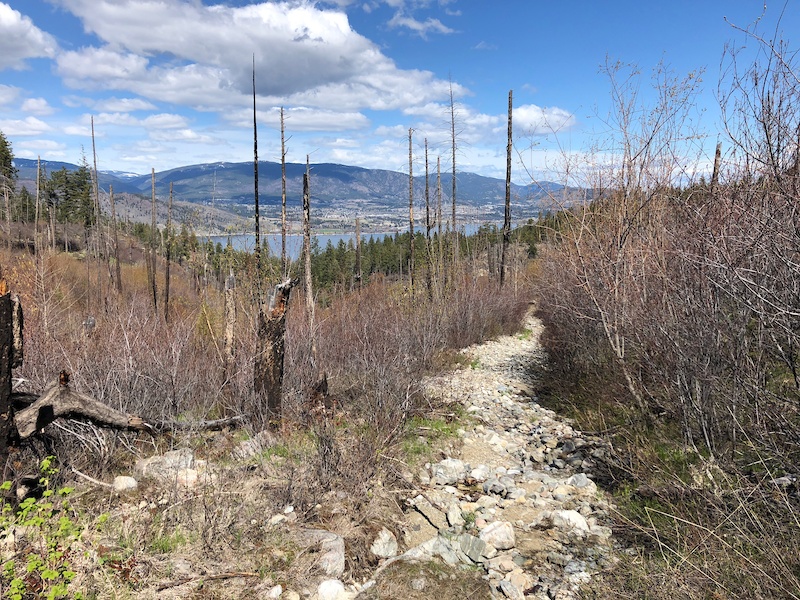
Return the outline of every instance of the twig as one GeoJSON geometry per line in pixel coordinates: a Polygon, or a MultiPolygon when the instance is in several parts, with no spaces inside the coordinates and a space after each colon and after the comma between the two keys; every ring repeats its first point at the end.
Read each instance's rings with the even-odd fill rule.
{"type": "Polygon", "coordinates": [[[245,423],[248,418],[243,415],[238,415],[232,417],[206,421],[190,422],[166,421],[160,421],[153,423],[153,429],[157,431],[161,431],[169,429],[176,430],[192,430],[196,429],[209,430],[218,430],[230,425],[235,425],[245,423]]]}
{"type": "Polygon", "coordinates": [[[82,478],[96,485],[111,488],[115,487],[111,484],[100,481],[89,476],[72,467],[72,471],[77,475],[82,478]]]}
{"type": "Polygon", "coordinates": [[[210,336],[214,345],[221,363],[225,362],[221,351],[212,327],[206,307],[205,303],[202,304],[202,310],[210,336]]]}
{"type": "Polygon", "coordinates": [[[209,575],[202,575],[175,580],[161,584],[157,587],[157,591],[162,591],[169,588],[178,586],[195,581],[202,581],[226,579],[239,577],[256,578],[260,577],[259,573],[247,572],[228,572],[209,575]]]}

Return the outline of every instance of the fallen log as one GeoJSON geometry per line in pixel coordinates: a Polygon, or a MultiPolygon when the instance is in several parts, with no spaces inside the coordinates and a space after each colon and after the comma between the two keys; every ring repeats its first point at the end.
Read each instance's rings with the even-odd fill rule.
{"type": "Polygon", "coordinates": [[[63,370],[60,379],[48,385],[36,401],[26,408],[15,412],[13,419],[17,438],[21,440],[26,439],[58,418],[78,417],[87,419],[100,426],[119,429],[151,432],[155,429],[140,416],[123,413],[87,395],[74,391],[69,385],[68,377],[63,370]]]}

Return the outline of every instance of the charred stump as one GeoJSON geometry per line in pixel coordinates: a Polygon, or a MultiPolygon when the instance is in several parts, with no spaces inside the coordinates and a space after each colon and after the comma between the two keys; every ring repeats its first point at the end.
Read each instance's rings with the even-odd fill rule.
{"type": "Polygon", "coordinates": [[[257,341],[254,371],[254,388],[258,408],[265,407],[268,426],[272,429],[276,429],[280,426],[282,417],[282,386],[284,367],[286,316],[291,289],[297,284],[297,280],[287,280],[276,286],[271,307],[265,314],[263,310],[259,312],[257,334],[257,341]]]}

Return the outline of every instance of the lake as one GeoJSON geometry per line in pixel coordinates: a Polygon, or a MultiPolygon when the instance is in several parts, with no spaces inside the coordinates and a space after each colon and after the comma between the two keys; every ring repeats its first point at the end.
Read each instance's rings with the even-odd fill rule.
{"type": "MultiPolygon", "coordinates": [[[[209,236],[200,239],[211,240],[214,244],[221,243],[223,247],[227,245],[229,238],[234,249],[251,252],[255,249],[255,236],[247,234],[238,234],[236,235],[221,235],[209,236]]],[[[320,249],[324,249],[330,241],[335,248],[341,240],[346,244],[352,240],[355,244],[355,232],[350,233],[330,234],[315,234],[311,236],[317,240],[320,249]]],[[[302,249],[302,234],[292,233],[286,236],[287,254],[290,260],[297,260],[300,256],[302,249]]],[[[262,245],[268,242],[271,255],[280,257],[281,252],[281,234],[272,232],[262,236],[262,245]]],[[[366,242],[372,237],[377,240],[382,240],[387,236],[394,236],[396,232],[373,232],[361,234],[362,242],[366,242]]],[[[461,234],[471,235],[477,232],[481,224],[466,224],[461,229],[461,234]]]]}

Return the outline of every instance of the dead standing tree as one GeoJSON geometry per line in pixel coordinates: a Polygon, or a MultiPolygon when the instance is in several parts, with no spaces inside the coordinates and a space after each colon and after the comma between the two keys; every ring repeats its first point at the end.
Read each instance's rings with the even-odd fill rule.
{"type": "Polygon", "coordinates": [[[287,279],[276,286],[270,305],[265,314],[262,297],[262,264],[260,230],[258,175],[256,90],[255,75],[255,58],[253,58],[253,118],[254,140],[254,210],[255,226],[256,278],[258,313],[258,322],[256,336],[256,351],[254,365],[254,389],[258,410],[265,406],[267,424],[272,429],[279,429],[282,419],[282,387],[284,368],[286,317],[291,289],[296,285],[296,281],[287,279]]]}
{"type": "Polygon", "coordinates": [[[307,315],[311,340],[311,357],[312,369],[316,376],[316,338],[314,334],[315,322],[315,304],[313,288],[311,257],[311,236],[310,213],[310,170],[309,157],[307,154],[306,169],[303,180],[303,247],[304,269],[304,280],[307,315]]]}
{"type": "Polygon", "coordinates": [[[413,206],[414,202],[413,185],[413,152],[412,139],[413,129],[409,128],[408,134],[409,146],[409,235],[409,273],[410,293],[413,298],[414,293],[415,273],[414,217],[413,206]]]}
{"type": "Polygon", "coordinates": [[[164,318],[165,322],[169,322],[170,277],[170,270],[172,242],[172,234],[171,230],[172,226],[173,190],[173,182],[170,182],[168,206],[168,213],[165,237],[165,273],[164,296],[163,300],[164,304],[164,318]]]}
{"type": "Polygon", "coordinates": [[[151,295],[154,314],[157,314],[157,305],[158,305],[156,277],[157,277],[156,244],[157,220],[156,217],[156,180],[154,167],[151,170],[151,223],[150,238],[147,263],[148,267],[148,279],[151,295]]]}
{"type": "Polygon", "coordinates": [[[297,280],[286,280],[276,286],[271,310],[259,311],[254,376],[254,389],[259,406],[266,404],[268,425],[272,430],[280,427],[282,416],[282,385],[284,368],[286,317],[291,289],[296,285],[297,280]]]}
{"type": "Polygon", "coordinates": [[[287,221],[286,203],[287,199],[286,164],[285,124],[284,117],[284,108],[281,106],[280,113],[281,143],[281,264],[282,274],[284,277],[288,276],[289,265],[287,259],[286,247],[287,221]]]}
{"type": "Polygon", "coordinates": [[[512,105],[513,91],[509,91],[508,102],[507,165],[506,173],[505,196],[504,224],[502,234],[502,249],[500,271],[500,286],[503,286],[505,279],[507,253],[510,240],[511,220],[511,175],[512,153],[513,140],[512,133],[512,105]]]}
{"type": "Polygon", "coordinates": [[[456,131],[456,110],[451,80],[449,93],[450,101],[449,106],[451,130],[452,185],[451,199],[452,201],[452,258],[453,281],[455,281],[455,275],[459,258],[459,239],[456,218],[457,193],[456,172],[456,154],[457,150],[456,131]]]}

